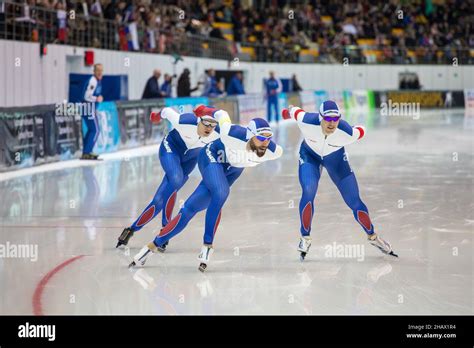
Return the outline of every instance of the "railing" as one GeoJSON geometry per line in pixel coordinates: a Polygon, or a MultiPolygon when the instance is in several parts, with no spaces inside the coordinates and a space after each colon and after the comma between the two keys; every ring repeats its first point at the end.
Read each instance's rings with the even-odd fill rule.
{"type": "MultiPolygon", "coordinates": [[[[25,11],[25,5],[5,1],[5,14],[0,13],[0,39],[40,42],[44,44],[54,43],[117,50],[125,50],[223,59],[231,61],[237,58],[242,61],[277,62],[296,62],[346,64],[474,64],[474,51],[467,48],[444,48],[422,47],[404,48],[379,45],[375,46],[350,46],[334,47],[316,46],[311,49],[305,49],[298,46],[281,44],[269,46],[253,43],[238,43],[186,33],[175,28],[170,31],[166,31],[135,24],[137,38],[134,44],[138,49],[132,47],[133,45],[126,32],[130,25],[93,16],[86,17],[78,14],[63,21],[61,30],[57,11],[31,6],[25,11]],[[150,33],[156,40],[149,40],[150,33]],[[25,12],[30,12],[26,18],[25,12]]],[[[70,15],[63,10],[63,16],[70,15]]]]}

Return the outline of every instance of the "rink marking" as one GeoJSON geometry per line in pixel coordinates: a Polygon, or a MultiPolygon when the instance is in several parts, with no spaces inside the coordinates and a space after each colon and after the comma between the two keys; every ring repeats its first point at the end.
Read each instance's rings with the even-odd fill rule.
{"type": "Polygon", "coordinates": [[[42,296],[45,288],[47,284],[51,279],[55,275],[61,271],[64,268],[75,261],[85,256],[86,255],[78,255],[67,260],[58,265],[47,273],[40,281],[37,285],[34,292],[32,299],[33,310],[33,314],[39,316],[44,315],[42,304],[42,296]]]}

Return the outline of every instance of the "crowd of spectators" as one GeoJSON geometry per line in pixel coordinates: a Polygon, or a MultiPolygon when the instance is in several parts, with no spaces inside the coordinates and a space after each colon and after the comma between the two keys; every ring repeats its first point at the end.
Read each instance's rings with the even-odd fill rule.
{"type": "Polygon", "coordinates": [[[245,92],[242,72],[238,71],[234,73],[227,83],[227,89],[224,85],[225,83],[224,79],[217,79],[215,69],[207,69],[199,79],[196,86],[191,87],[190,70],[185,68],[175,83],[172,81],[178,76],[165,73],[163,82],[160,82],[161,72],[159,69],[155,69],[152,76],[147,81],[142,95],[142,99],[164,98],[177,97],[190,97],[196,90],[199,95],[209,97],[218,97],[238,95],[243,95],[245,92]],[[176,95],[171,91],[176,86],[176,95]]]}
{"type": "Polygon", "coordinates": [[[363,0],[356,1],[338,0],[254,0],[252,7],[244,7],[240,1],[220,0],[44,0],[7,0],[7,15],[3,16],[7,23],[4,27],[0,16],[0,32],[8,30],[8,21],[23,22],[36,26],[49,25],[56,42],[66,43],[83,38],[86,44],[96,47],[189,55],[205,55],[201,50],[206,45],[216,52],[221,51],[230,57],[235,56],[243,45],[255,48],[255,59],[262,61],[278,61],[297,62],[302,49],[312,49],[318,52],[318,57],[323,61],[339,61],[342,56],[365,61],[361,50],[366,48],[361,39],[370,41],[372,46],[381,52],[383,61],[391,63],[405,63],[407,50],[413,50],[416,56],[428,61],[450,60],[451,56],[459,57],[459,50],[469,53],[468,47],[474,47],[474,10],[469,1],[457,0],[389,0],[385,1],[363,0]],[[230,24],[233,41],[227,39],[215,22],[230,24]],[[41,14],[42,10],[56,11],[41,14]]]}

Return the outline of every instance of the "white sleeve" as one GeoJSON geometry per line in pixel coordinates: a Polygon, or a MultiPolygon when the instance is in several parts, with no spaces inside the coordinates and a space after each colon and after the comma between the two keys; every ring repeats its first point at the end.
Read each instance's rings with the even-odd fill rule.
{"type": "Polygon", "coordinates": [[[352,135],[346,134],[345,132],[341,134],[344,134],[341,144],[342,145],[344,146],[349,145],[356,142],[365,136],[365,127],[361,126],[355,126],[353,127],[352,128],[352,135]]]}
{"type": "Polygon", "coordinates": [[[219,110],[214,113],[214,118],[218,121],[221,135],[227,135],[229,132],[232,125],[230,117],[228,113],[224,110],[219,110]]]}
{"type": "Polygon", "coordinates": [[[88,102],[95,102],[97,101],[97,97],[93,95],[97,86],[97,81],[95,77],[91,77],[89,80],[84,96],[84,100],[88,102]]]}
{"type": "Polygon", "coordinates": [[[173,128],[177,128],[175,127],[179,124],[180,118],[180,114],[170,107],[165,107],[161,112],[161,116],[163,119],[167,119],[171,124],[173,128]]]}
{"type": "Polygon", "coordinates": [[[268,160],[273,160],[277,159],[281,157],[283,153],[283,150],[281,146],[280,145],[276,145],[275,152],[269,151],[267,151],[268,156],[268,160]]]}

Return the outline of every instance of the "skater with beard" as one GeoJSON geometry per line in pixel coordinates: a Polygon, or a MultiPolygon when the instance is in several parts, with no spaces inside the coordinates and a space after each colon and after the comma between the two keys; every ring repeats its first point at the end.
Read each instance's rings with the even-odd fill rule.
{"type": "MultiPolygon", "coordinates": [[[[137,265],[144,265],[148,256],[157,251],[158,248],[183,230],[196,213],[206,209],[205,228],[202,250],[197,259],[200,261],[199,270],[203,272],[208,265],[213,248],[213,240],[220,221],[222,209],[230,193],[230,188],[242,173],[244,168],[256,166],[266,161],[278,159],[282,154],[282,148],[271,140],[273,133],[267,121],[260,118],[254,118],[249,124],[247,128],[229,123],[221,123],[220,128],[220,138],[204,147],[199,154],[198,165],[202,176],[202,180],[197,189],[193,192],[177,215],[163,228],[152,242],[145,246],[134,257],[130,267],[137,265]]],[[[203,116],[211,114],[217,119],[228,119],[227,112],[211,108],[201,109],[201,114],[196,116],[203,116]]]]}

